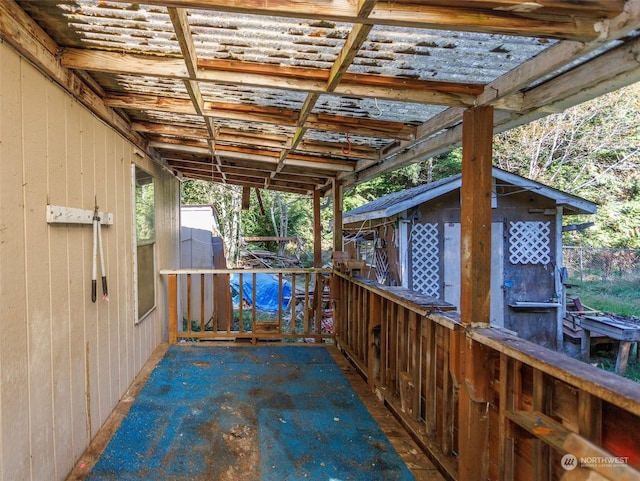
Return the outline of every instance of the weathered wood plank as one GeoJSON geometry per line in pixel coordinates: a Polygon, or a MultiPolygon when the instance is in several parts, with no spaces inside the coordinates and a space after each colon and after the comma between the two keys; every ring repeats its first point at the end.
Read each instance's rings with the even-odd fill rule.
{"type": "Polygon", "coordinates": [[[640,392],[637,387],[637,383],[606,372],[560,353],[546,349],[510,334],[506,331],[499,329],[479,329],[468,333],[473,339],[530,366],[586,392],[620,407],[640,417],[640,392]]]}
{"type": "Polygon", "coordinates": [[[512,411],[516,409],[514,392],[516,388],[515,369],[515,362],[506,355],[500,354],[499,395],[499,423],[498,428],[499,460],[498,462],[500,479],[507,480],[512,480],[514,475],[514,441],[506,415],[506,411],[512,411]]]}
{"type": "Polygon", "coordinates": [[[434,436],[436,433],[436,423],[438,402],[437,401],[436,378],[437,357],[436,354],[436,324],[432,322],[423,322],[422,327],[422,335],[423,339],[422,344],[424,352],[423,358],[425,366],[423,378],[425,400],[424,405],[424,416],[427,433],[434,436]]]}
{"type": "MultiPolygon", "coordinates": [[[[536,411],[516,411],[506,413],[507,417],[512,421],[552,447],[560,452],[574,455],[579,460],[583,458],[611,459],[615,457],[605,450],[566,428],[557,422],[540,412],[536,411]]],[[[640,480],[640,473],[629,465],[619,461],[619,463],[594,463],[589,465],[590,469],[608,479],[617,479],[640,480]]]]}
{"type": "MultiPolygon", "coordinates": [[[[533,466],[534,479],[541,481],[549,480],[551,475],[550,468],[550,451],[548,446],[539,440],[534,440],[533,466]]],[[[550,406],[550,393],[548,384],[544,374],[538,370],[534,370],[533,377],[533,406],[534,410],[547,414],[550,406]]]]}
{"type": "Polygon", "coordinates": [[[581,321],[582,328],[591,331],[596,331],[596,332],[617,340],[635,342],[640,341],[640,326],[631,323],[620,321],[604,316],[584,316],[581,321]]]}
{"type": "MultiPolygon", "coordinates": [[[[351,283],[359,285],[367,289],[375,292],[381,296],[420,315],[425,316],[434,311],[444,311],[455,310],[456,307],[439,299],[431,297],[403,287],[382,285],[374,281],[361,278],[353,278],[342,273],[336,272],[336,275],[341,276],[349,280],[351,283]]],[[[449,322],[443,318],[439,320],[453,329],[455,324],[453,321],[449,322]]]]}
{"type": "Polygon", "coordinates": [[[457,405],[456,392],[450,373],[451,345],[450,341],[452,332],[439,326],[438,328],[442,333],[443,338],[442,342],[443,356],[443,360],[442,367],[439,373],[442,378],[442,410],[441,414],[442,436],[441,448],[444,455],[449,455],[453,454],[454,447],[455,413],[457,405]]]}
{"type": "Polygon", "coordinates": [[[578,424],[579,434],[595,444],[601,444],[602,440],[602,400],[590,394],[583,391],[578,391],[578,424]]]}
{"type": "Polygon", "coordinates": [[[366,334],[367,346],[367,360],[368,372],[367,379],[369,387],[372,391],[375,389],[375,384],[379,375],[380,359],[379,349],[378,345],[379,341],[379,334],[376,339],[375,329],[379,331],[381,325],[382,299],[373,293],[369,293],[368,322],[366,334]]]}
{"type": "Polygon", "coordinates": [[[475,32],[518,35],[531,35],[578,39],[593,38],[597,36],[594,27],[595,22],[603,16],[612,16],[620,12],[623,6],[620,0],[608,5],[602,1],[594,2],[589,9],[570,8],[570,4],[554,8],[558,3],[549,8],[544,4],[535,3],[533,10],[536,15],[521,16],[511,2],[466,2],[453,8],[450,3],[422,5],[413,3],[391,2],[379,2],[365,19],[362,15],[357,2],[351,2],[334,0],[328,4],[321,6],[313,2],[283,1],[248,1],[236,0],[229,2],[213,2],[209,0],[149,0],[148,4],[157,4],[179,7],[199,8],[265,15],[312,18],[355,23],[378,23],[421,28],[450,29],[459,29],[464,28],[475,32]],[[482,21],[479,21],[479,10],[483,9],[482,21]],[[581,20],[576,23],[574,16],[581,20]]]}

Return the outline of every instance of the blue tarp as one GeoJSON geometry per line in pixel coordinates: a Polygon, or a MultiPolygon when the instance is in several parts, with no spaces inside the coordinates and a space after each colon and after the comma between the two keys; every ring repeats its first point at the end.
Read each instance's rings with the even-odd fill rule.
{"type": "MultiPolygon", "coordinates": [[[[267,311],[277,311],[279,298],[279,283],[277,275],[262,273],[256,274],[256,293],[255,308],[267,311]]],[[[246,304],[252,305],[253,301],[253,292],[254,288],[253,281],[253,275],[249,273],[242,275],[243,283],[243,299],[246,304]]],[[[234,306],[239,306],[239,298],[240,274],[234,273],[231,277],[230,282],[232,293],[234,306]]],[[[291,285],[288,281],[282,280],[282,308],[286,309],[291,299],[291,285]]]]}

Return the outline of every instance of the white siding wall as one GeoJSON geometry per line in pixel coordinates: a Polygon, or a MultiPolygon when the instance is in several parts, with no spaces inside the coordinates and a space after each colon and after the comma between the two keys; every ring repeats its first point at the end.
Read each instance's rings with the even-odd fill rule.
{"type": "Polygon", "coordinates": [[[158,308],[138,326],[134,326],[131,179],[131,162],[135,162],[154,174],[156,185],[156,215],[158,267],[177,267],[179,220],[178,183],[155,165],[133,154],[133,146],[26,62],[14,51],[0,42],[0,481],[63,480],[166,332],[166,301],[163,283],[158,283],[158,308]],[[46,224],[45,204],[93,209],[95,195],[102,210],[114,213],[114,225],[102,228],[110,300],[91,303],[92,226],[46,224]]]}

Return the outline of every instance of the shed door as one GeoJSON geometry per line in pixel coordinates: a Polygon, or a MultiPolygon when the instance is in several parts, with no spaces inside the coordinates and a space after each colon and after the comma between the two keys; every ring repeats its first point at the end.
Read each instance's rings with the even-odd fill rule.
{"type": "MultiPolygon", "coordinates": [[[[444,301],[456,305],[459,311],[460,295],[460,272],[461,268],[460,259],[460,223],[445,223],[444,230],[444,301]]],[[[504,293],[502,288],[504,280],[503,257],[503,226],[501,222],[492,223],[491,295],[490,316],[491,326],[504,327],[504,293]]]]}

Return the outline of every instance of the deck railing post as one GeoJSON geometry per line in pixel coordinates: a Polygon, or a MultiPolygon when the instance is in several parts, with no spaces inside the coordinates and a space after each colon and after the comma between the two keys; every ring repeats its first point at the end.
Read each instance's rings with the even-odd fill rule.
{"type": "Polygon", "coordinates": [[[368,323],[366,335],[367,349],[367,379],[369,388],[373,391],[375,390],[376,377],[379,373],[379,335],[375,335],[375,329],[380,327],[380,315],[382,307],[381,302],[381,298],[374,293],[370,292],[369,302],[368,323]],[[378,367],[376,370],[376,364],[378,367]]]}
{"type": "Polygon", "coordinates": [[[176,344],[177,342],[178,319],[177,298],[177,274],[170,274],[168,278],[168,328],[169,344],[176,344]]]}

